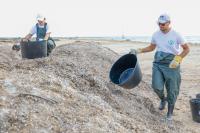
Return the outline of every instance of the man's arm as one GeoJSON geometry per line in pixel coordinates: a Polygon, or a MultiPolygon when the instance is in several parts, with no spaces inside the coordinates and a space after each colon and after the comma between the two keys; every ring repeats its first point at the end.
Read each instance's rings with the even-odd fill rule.
{"type": "Polygon", "coordinates": [[[156,47],[156,45],[154,44],[150,44],[150,45],[144,48],[140,49],[141,51],[141,53],[152,52],[156,47]]]}
{"type": "Polygon", "coordinates": [[[32,36],[33,35],[29,33],[29,34],[25,36],[25,37],[21,39],[22,42],[26,42],[31,39],[32,36]]]}
{"type": "Polygon", "coordinates": [[[50,33],[46,33],[44,40],[48,40],[49,36],[50,38],[50,33]]]}
{"type": "Polygon", "coordinates": [[[179,56],[181,56],[183,59],[190,51],[188,44],[184,44],[180,46],[184,49],[183,50],[179,56]]]}
{"type": "Polygon", "coordinates": [[[25,36],[26,37],[22,39],[26,41],[31,39],[32,35],[32,34],[29,33],[29,34],[25,36]]]}
{"type": "Polygon", "coordinates": [[[51,32],[49,25],[47,25],[47,26],[46,29],[47,27],[45,38],[44,36],[44,40],[48,40],[50,36],[51,32]]]}
{"type": "Polygon", "coordinates": [[[184,44],[180,46],[184,49],[183,50],[180,55],[175,56],[171,63],[170,63],[169,67],[172,68],[177,68],[180,64],[181,63],[183,58],[188,54],[190,50],[188,45],[187,44],[184,44]]]}
{"type": "Polygon", "coordinates": [[[156,45],[151,43],[150,45],[144,48],[135,49],[131,49],[129,53],[132,54],[136,54],[149,52],[153,51],[156,47],[156,45]]]}

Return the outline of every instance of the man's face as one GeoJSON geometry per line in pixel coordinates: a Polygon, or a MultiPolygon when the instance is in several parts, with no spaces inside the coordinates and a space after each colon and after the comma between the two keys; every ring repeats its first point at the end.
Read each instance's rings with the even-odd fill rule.
{"type": "Polygon", "coordinates": [[[45,20],[41,21],[42,20],[38,20],[38,24],[42,26],[45,24],[45,20]]]}
{"type": "Polygon", "coordinates": [[[166,22],[168,23],[158,23],[159,27],[161,31],[165,31],[169,29],[170,27],[169,28],[170,22],[166,22]]]}

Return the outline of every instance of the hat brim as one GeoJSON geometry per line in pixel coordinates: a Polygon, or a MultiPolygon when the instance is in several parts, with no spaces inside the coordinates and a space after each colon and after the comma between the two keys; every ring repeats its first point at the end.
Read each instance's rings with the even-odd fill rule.
{"type": "Polygon", "coordinates": [[[169,22],[171,21],[159,20],[158,23],[164,24],[169,22]]]}
{"type": "Polygon", "coordinates": [[[42,21],[46,18],[37,18],[37,21],[42,21]]]}

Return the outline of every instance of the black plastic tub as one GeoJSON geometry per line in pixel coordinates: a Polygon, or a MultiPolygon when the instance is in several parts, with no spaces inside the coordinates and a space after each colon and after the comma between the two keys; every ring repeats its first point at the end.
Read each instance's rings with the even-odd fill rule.
{"type": "Polygon", "coordinates": [[[194,121],[200,123],[200,99],[192,99],[190,100],[190,104],[192,115],[192,117],[194,121]]]}
{"type": "Polygon", "coordinates": [[[137,56],[133,54],[127,54],[121,57],[115,62],[111,68],[109,78],[110,76],[110,79],[113,83],[118,85],[122,87],[127,89],[131,89],[135,87],[139,84],[142,79],[142,75],[140,67],[138,61],[137,56]]]}
{"type": "Polygon", "coordinates": [[[21,51],[22,57],[23,58],[31,59],[38,58],[46,57],[47,55],[47,41],[30,41],[26,42],[22,42],[20,43],[21,47],[21,51]]]}
{"type": "Polygon", "coordinates": [[[200,99],[200,94],[198,94],[197,93],[196,98],[200,99]]]}

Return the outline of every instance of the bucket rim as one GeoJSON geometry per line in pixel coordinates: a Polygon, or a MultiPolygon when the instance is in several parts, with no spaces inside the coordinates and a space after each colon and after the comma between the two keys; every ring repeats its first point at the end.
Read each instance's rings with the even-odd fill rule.
{"type": "Polygon", "coordinates": [[[194,99],[190,99],[190,103],[195,103],[200,104],[200,99],[198,98],[192,98],[194,99]]]}

